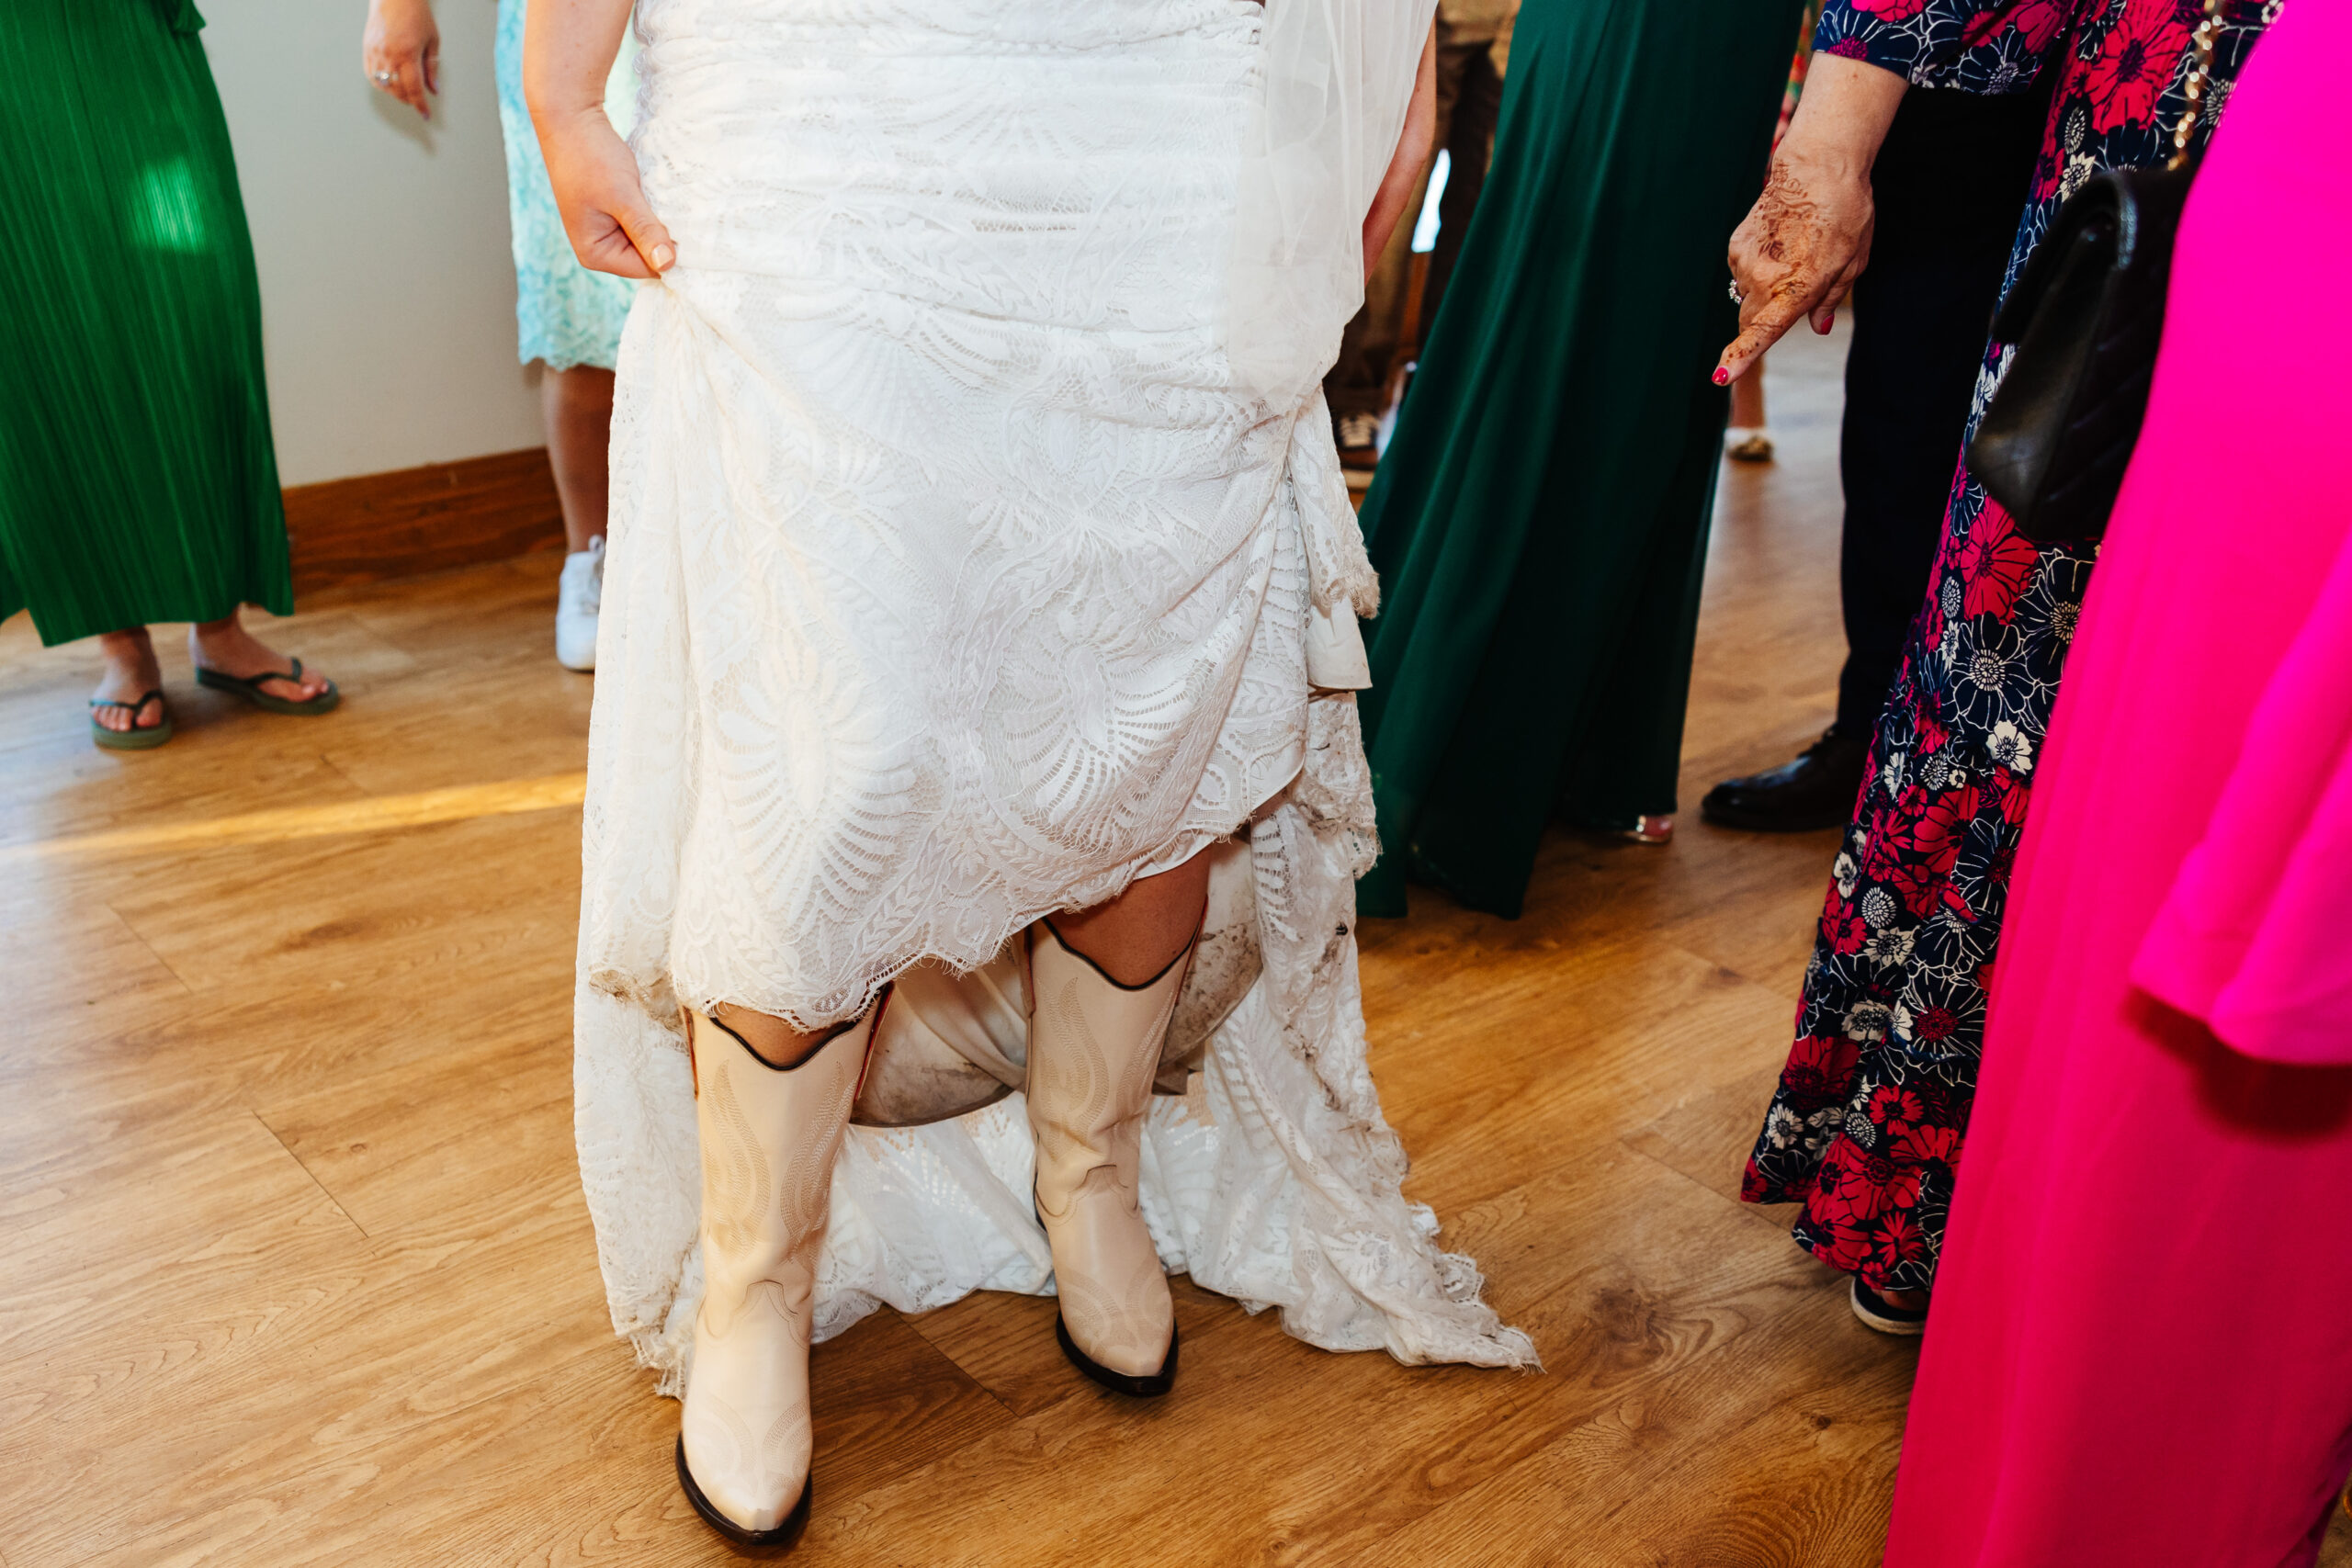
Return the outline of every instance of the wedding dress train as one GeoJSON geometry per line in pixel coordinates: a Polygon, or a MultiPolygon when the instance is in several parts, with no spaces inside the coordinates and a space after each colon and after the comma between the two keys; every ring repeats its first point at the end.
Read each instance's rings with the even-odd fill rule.
{"type": "MultiPolygon", "coordinates": [[[[1482,1304],[1476,1267],[1435,1246],[1435,1216],[1400,1194],[1407,1162],[1369,1077],[1355,964],[1353,878],[1374,857],[1371,794],[1352,701],[1364,678],[1354,619],[1376,601],[1309,361],[1278,334],[1322,334],[1336,300],[1270,318],[1304,264],[1298,191],[1344,209],[1403,117],[1402,87],[1352,97],[1373,45],[1332,0],[639,0],[641,99],[634,145],[650,201],[677,241],[679,265],[640,293],[623,339],[613,433],[614,490],[586,808],[576,1050],[578,1147],[615,1325],[677,1392],[700,1292],[696,1118],[680,1009],[730,1001],[811,1028],[860,1014],[896,976],[899,1074],[877,1058],[860,1122],[903,1122],[907,1103],[953,1110],[914,1125],[854,1124],[838,1157],[814,1297],[820,1340],[883,1304],[918,1312],[977,1290],[1046,1291],[1051,1255],[1032,1207],[1021,931],[1204,852],[1218,855],[1213,916],[1185,987],[1140,1148],[1141,1205],[1162,1264],[1331,1349],[1385,1348],[1402,1360],[1532,1365],[1533,1347],[1482,1304]],[[1343,171],[1329,165],[1334,115],[1351,126],[1343,171]]],[[[1427,30],[1427,0],[1401,0],[1383,48],[1427,30]]]]}

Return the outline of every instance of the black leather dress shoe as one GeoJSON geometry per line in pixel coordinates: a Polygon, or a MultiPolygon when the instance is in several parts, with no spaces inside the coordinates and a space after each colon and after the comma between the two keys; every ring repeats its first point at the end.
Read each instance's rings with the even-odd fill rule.
{"type": "Polygon", "coordinates": [[[1722,782],[1704,796],[1701,809],[1706,820],[1731,828],[1769,832],[1803,832],[1844,826],[1851,815],[1868,753],[1867,738],[1842,736],[1833,728],[1792,761],[1770,771],[1722,782]]]}

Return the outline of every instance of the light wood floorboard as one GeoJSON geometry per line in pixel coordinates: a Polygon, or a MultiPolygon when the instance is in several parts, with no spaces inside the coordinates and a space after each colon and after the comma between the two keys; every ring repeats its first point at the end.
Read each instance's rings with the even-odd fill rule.
{"type": "MultiPolygon", "coordinates": [[[[692,1564],[731,1561],[678,1498],[669,1465],[676,1416],[608,1330],[571,1150],[569,1026],[581,775],[591,685],[550,659],[553,556],[317,595],[274,634],[344,684],[345,709],[315,724],[255,716],[191,686],[178,636],[160,637],[181,736],[152,755],[100,754],[85,739],[87,649],[41,650],[22,618],[0,630],[0,1565],[692,1564]]],[[[1868,1334],[1844,1310],[1839,1280],[1788,1244],[1784,1214],[1739,1205],[1736,1176],[1781,1055],[1834,836],[1743,838],[1699,823],[1695,799],[1714,777],[1786,758],[1826,722],[1836,673],[1838,341],[1780,350],[1770,383],[1781,460],[1724,474],[1690,711],[1680,837],[1664,851],[1563,832],[1546,841],[1524,919],[1504,922],[1418,893],[1411,919],[1363,927],[1364,992],[1385,1104],[1417,1160],[1411,1187],[1487,1271],[1493,1303],[1537,1338],[1547,1371],[1521,1375],[1323,1354],[1180,1280],[1185,1376],[1170,1400],[1138,1409],[1080,1384],[1053,1347],[1049,1302],[983,1295],[913,1320],[885,1311],[817,1352],[818,1510],[799,1560],[813,1564],[1855,1564],[1877,1561],[1916,1347],[1868,1334]]]]}

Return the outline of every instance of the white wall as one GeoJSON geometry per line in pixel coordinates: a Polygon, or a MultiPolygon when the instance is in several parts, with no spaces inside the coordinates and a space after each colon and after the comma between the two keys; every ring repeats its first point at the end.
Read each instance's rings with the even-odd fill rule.
{"type": "Polygon", "coordinates": [[[366,0],[199,0],[209,24],[203,36],[226,111],[259,265],[272,409],[283,483],[300,484],[540,445],[544,441],[532,376],[515,362],[514,294],[492,63],[495,0],[437,0],[444,92],[430,124],[372,88],[358,65],[366,0]]]}

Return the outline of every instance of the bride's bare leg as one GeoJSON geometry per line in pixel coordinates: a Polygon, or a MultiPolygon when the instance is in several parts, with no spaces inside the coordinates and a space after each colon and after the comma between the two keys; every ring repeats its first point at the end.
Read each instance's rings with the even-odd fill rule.
{"type": "Polygon", "coordinates": [[[1178,868],[1134,882],[1123,895],[1091,909],[1051,916],[1053,928],[1066,944],[1095,964],[1114,982],[1130,987],[1148,983],[1182,952],[1198,930],[1205,908],[1210,856],[1199,853],[1178,868]]]}
{"type": "Polygon", "coordinates": [[[797,1030],[785,1020],[724,1002],[712,1010],[710,1016],[744,1042],[755,1055],[772,1066],[787,1069],[801,1063],[841,1030],[838,1025],[811,1032],[797,1030]]]}

